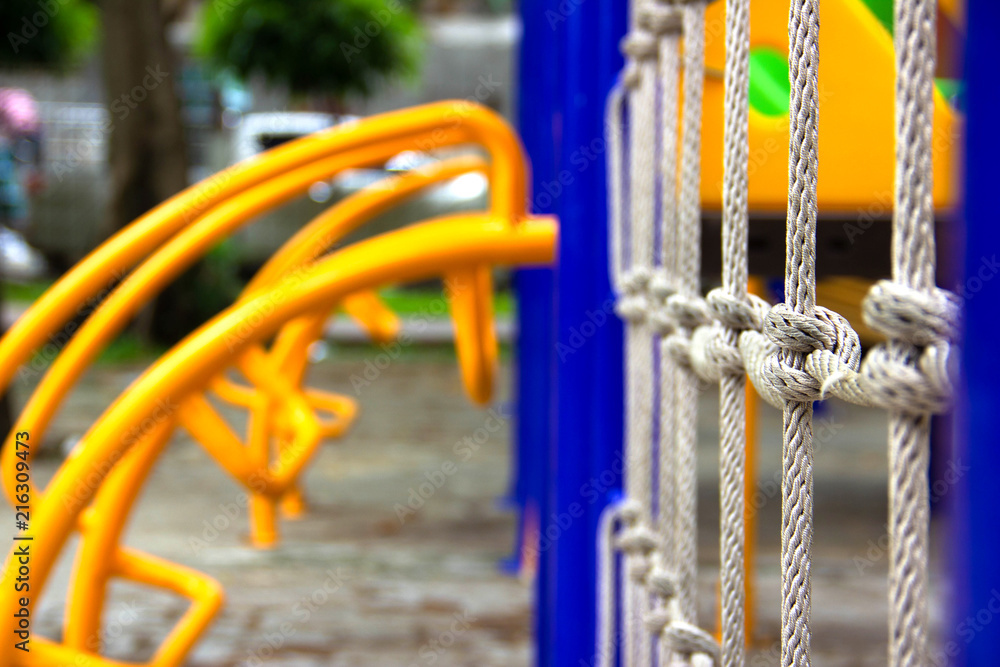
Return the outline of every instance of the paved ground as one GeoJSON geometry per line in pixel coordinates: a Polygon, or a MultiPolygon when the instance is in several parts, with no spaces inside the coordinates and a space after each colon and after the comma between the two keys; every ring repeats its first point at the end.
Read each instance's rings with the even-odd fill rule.
{"type": "MultiPolygon", "coordinates": [[[[283,546],[265,553],[246,547],[246,515],[240,508],[241,492],[191,441],[178,437],[151,478],[129,534],[128,543],[217,577],[227,589],[228,603],[189,661],[190,666],[285,665],[512,667],[531,664],[531,585],[500,573],[496,562],[510,553],[515,522],[496,502],[507,486],[509,430],[505,427],[467,461],[458,461],[452,445],[484,425],[487,414],[465,402],[453,363],[446,354],[434,353],[397,360],[360,393],[363,412],[350,435],[324,449],[307,476],[313,511],[302,521],[285,524],[283,546]],[[449,459],[459,470],[402,526],[393,507],[449,459]]],[[[884,417],[838,404],[821,415],[818,429],[813,664],[819,666],[885,665],[886,559],[878,544],[885,531],[884,417]]],[[[778,504],[774,473],[779,466],[780,413],[764,407],[762,421],[760,540],[757,569],[758,651],[749,666],[777,664],[779,577],[778,504]]],[[[185,607],[179,600],[133,586],[116,584],[106,618],[106,641],[111,655],[132,660],[146,659],[185,607]]],[[[712,626],[717,561],[715,438],[716,396],[708,392],[702,398],[701,515],[701,614],[703,623],[712,626]]],[[[102,407],[139,372],[137,367],[103,367],[90,374],[51,433],[53,443],[86,427],[102,407]]],[[[366,353],[354,351],[344,360],[323,362],[314,369],[313,384],[350,392],[349,377],[365,369],[366,353]]],[[[65,558],[40,610],[37,633],[57,636],[71,561],[65,558]]],[[[50,474],[59,461],[54,456],[38,464],[40,477],[50,474]]],[[[932,611],[939,624],[941,605],[936,602],[932,611]]],[[[936,600],[941,596],[940,580],[934,578],[936,600]]]]}

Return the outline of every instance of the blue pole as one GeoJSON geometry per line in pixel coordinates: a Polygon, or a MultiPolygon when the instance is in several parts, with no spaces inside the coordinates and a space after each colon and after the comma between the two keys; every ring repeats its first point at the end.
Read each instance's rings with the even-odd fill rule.
{"type": "Polygon", "coordinates": [[[996,212],[996,196],[1000,175],[1000,126],[996,123],[1000,104],[1000,77],[997,70],[997,28],[1000,24],[1000,4],[992,0],[969,0],[965,57],[966,132],[964,217],[966,237],[964,263],[965,342],[963,348],[963,397],[958,418],[958,458],[968,470],[959,482],[955,512],[956,547],[952,565],[955,588],[955,610],[944,652],[950,663],[975,667],[997,664],[1000,648],[1000,486],[996,481],[1000,465],[1000,440],[997,436],[997,419],[1000,414],[1000,357],[995,346],[1000,324],[1000,280],[997,276],[997,257],[1000,253],[1000,219],[996,212]]]}
{"type": "MultiPolygon", "coordinates": [[[[525,546],[533,546],[536,535],[530,533],[544,510],[546,488],[549,475],[549,446],[552,439],[554,396],[554,270],[549,268],[518,270],[513,277],[517,294],[518,336],[515,387],[518,403],[516,431],[516,468],[512,495],[521,512],[516,551],[511,560],[519,570],[522,566],[521,555],[525,546]]],[[[522,6],[523,31],[519,59],[518,123],[520,135],[531,161],[531,193],[537,193],[543,181],[554,173],[556,148],[552,124],[555,115],[557,71],[554,66],[538,67],[537,63],[554,63],[557,53],[555,41],[548,38],[542,3],[525,2],[522,6]]],[[[537,214],[557,214],[555,202],[534,197],[528,208],[537,214]]]]}
{"type": "MultiPolygon", "coordinates": [[[[556,212],[561,224],[555,286],[555,338],[549,352],[554,380],[554,404],[547,458],[538,468],[545,471],[546,491],[540,502],[537,596],[537,664],[544,667],[579,667],[593,664],[595,638],[597,521],[603,508],[620,493],[622,425],[622,328],[610,309],[612,296],[608,272],[606,176],[603,114],[606,96],[622,64],[617,45],[626,28],[626,3],[616,0],[523,0],[521,7],[524,32],[521,54],[521,130],[534,167],[533,210],[556,212]]],[[[521,422],[527,427],[524,398],[522,393],[521,422]]],[[[532,372],[521,366],[522,382],[532,372]]]]}

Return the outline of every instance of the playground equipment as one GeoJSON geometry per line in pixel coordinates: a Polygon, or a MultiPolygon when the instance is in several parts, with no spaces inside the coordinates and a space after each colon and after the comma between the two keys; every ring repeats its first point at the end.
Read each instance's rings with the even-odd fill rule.
{"type": "MultiPolygon", "coordinates": [[[[813,433],[812,402],[832,397],[889,411],[889,665],[924,665],[928,655],[928,572],[930,415],[947,412],[951,405],[961,313],[960,298],[935,286],[934,206],[950,204],[951,181],[935,186],[935,173],[950,163],[949,145],[935,143],[935,121],[953,129],[954,119],[934,85],[936,2],[919,0],[895,4],[896,112],[892,279],[877,282],[865,297],[863,311],[867,325],[887,338],[862,359],[859,337],[845,317],[816,304],[816,229],[819,207],[858,204],[861,190],[849,175],[824,190],[819,175],[821,84],[831,70],[836,93],[846,71],[835,65],[819,78],[819,2],[793,0],[788,28],[790,84],[785,301],[774,306],[748,292],[748,219],[754,184],[750,171],[755,120],[749,102],[750,1],[726,1],[725,40],[722,285],[702,297],[700,281],[702,105],[706,3],[660,3],[633,1],[633,24],[624,46],[629,62],[608,103],[611,263],[618,299],[617,311],[626,322],[626,433],[625,500],[606,509],[597,657],[602,665],[613,664],[616,598],[622,606],[623,663],[635,667],[706,656],[719,666],[736,667],[746,664],[746,377],[765,401],[783,410],[781,665],[810,665],[813,433]],[[699,381],[720,384],[721,642],[699,626],[696,601],[697,543],[696,396],[699,381]],[[613,584],[614,549],[622,551],[621,586],[613,584]],[[660,405],[653,406],[654,386],[660,389],[660,405]]],[[[888,44],[878,54],[865,51],[870,32],[855,29],[850,56],[865,56],[877,85],[888,44]]],[[[864,8],[858,3],[840,3],[829,14],[835,27],[864,8]]],[[[760,178],[757,204],[769,205],[777,175],[760,178]]],[[[832,105],[834,134],[845,120],[832,105]]],[[[874,106],[890,97],[887,81],[874,106]]],[[[764,19],[763,40],[775,21],[764,19]]],[[[833,148],[834,165],[846,154],[833,148]]]]}
{"type": "MultiPolygon", "coordinates": [[[[492,161],[464,157],[425,167],[353,196],[308,225],[265,266],[236,304],[186,339],[144,374],[87,433],[45,491],[16,486],[31,456],[19,453],[15,433],[5,451],[8,492],[30,493],[31,526],[25,537],[46,536],[34,544],[28,607],[40,594],[53,563],[74,528],[81,538],[61,644],[35,637],[29,654],[7,646],[0,648],[2,664],[119,664],[98,656],[93,637],[99,636],[101,612],[109,580],[116,576],[164,588],[191,599],[192,605],[149,664],[179,665],[221,604],[223,594],[215,582],[195,572],[118,545],[126,517],[151,468],[176,427],[183,424],[252,495],[252,534],[258,547],[274,544],[278,502],[291,514],[303,509],[295,481],[322,439],[344,432],[354,415],[353,400],[301,387],[307,346],[316,339],[330,310],[341,303],[380,337],[391,335],[395,323],[369,290],[388,283],[444,276],[459,286],[449,292],[464,383],[473,399],[482,403],[490,397],[496,359],[496,339],[492,329],[490,265],[551,262],[556,229],[551,219],[528,216],[525,211],[525,166],[516,138],[492,113],[469,103],[440,103],[337,128],[283,146],[239,165],[178,195],[113,238],[54,286],[0,343],[6,383],[39,342],[74,314],[75,304],[101,287],[101,273],[123,271],[146,254],[150,256],[120,283],[77,332],[41,384],[20,419],[18,429],[38,439],[70,385],[96,353],[156,291],[223,236],[262,211],[301,193],[312,183],[350,167],[377,163],[407,148],[475,143],[487,151],[492,161]],[[490,210],[430,221],[361,242],[320,258],[334,242],[372,216],[423,188],[469,170],[486,172],[492,184],[490,210]],[[250,411],[249,443],[240,443],[202,395],[207,388],[250,411]],[[233,362],[250,384],[236,384],[223,373],[233,362]],[[270,349],[260,345],[274,335],[270,349]]],[[[3,579],[12,592],[18,562],[10,558],[3,579]]],[[[13,619],[19,598],[3,599],[13,619]]]]}
{"type": "MultiPolygon", "coordinates": [[[[629,329],[627,496],[622,504],[611,489],[553,547],[538,554],[539,664],[593,664],[597,569],[593,540],[604,505],[605,564],[612,545],[626,552],[623,586],[603,578],[602,604],[622,595],[626,664],[648,664],[654,655],[707,654],[726,666],[743,663],[741,501],[749,467],[742,462],[744,374],[765,399],[788,412],[782,664],[809,664],[810,413],[812,400],[830,395],[887,408],[908,442],[893,442],[892,664],[917,664],[926,656],[926,465],[927,413],[945,410],[952,394],[948,365],[957,333],[956,299],[933,287],[932,210],[953,204],[957,116],[929,81],[933,10],[926,0],[899,3],[920,10],[920,20],[897,25],[901,80],[912,83],[895,118],[909,129],[893,186],[889,137],[889,38],[855,0],[824,2],[823,45],[847,43],[856,51],[825,58],[822,80],[811,58],[792,61],[794,105],[787,124],[756,110],[743,95],[749,48],[763,45],[784,51],[784,7],[727,0],[725,56],[720,51],[721,3],[636,3],[626,86],[613,92],[612,119],[628,121],[628,132],[610,136],[616,232],[622,242],[610,258],[629,329]],[[897,283],[879,283],[868,301],[871,323],[891,340],[859,365],[860,346],[849,322],[816,306],[812,272],[817,210],[862,206],[876,193],[896,191],[897,283]],[[693,611],[692,387],[697,376],[724,387],[722,642],[702,630],[693,611]],[[789,206],[788,307],[771,306],[746,294],[747,212],[789,206]],[[700,297],[700,207],[724,208],[723,289],[700,297]],[[652,461],[650,418],[656,409],[677,428],[660,427],[660,460],[652,461]],[[793,195],[787,198],[784,146],[791,142],[793,195]],[[660,407],[648,403],[656,373],[662,390],[660,407]],[[847,80],[851,64],[872,77],[847,80]],[[648,357],[655,344],[662,353],[659,367],[648,357]],[[661,482],[655,504],[650,496],[654,476],[661,482]],[[654,116],[658,77],[662,117],[654,116]],[[850,161],[855,140],[867,150],[850,161]],[[813,141],[818,104],[824,109],[813,141]],[[704,61],[696,44],[706,35],[704,61]],[[683,110],[675,94],[684,85],[683,110]]],[[[109,577],[130,577],[192,598],[192,608],[159,650],[153,664],[178,664],[221,604],[221,592],[212,580],[117,544],[128,506],[173,429],[182,424],[197,436],[224,467],[254,493],[254,540],[260,547],[274,543],[278,504],[290,515],[303,507],[295,482],[316,442],[348,426],[354,403],[302,388],[303,351],[338,302],[378,336],[391,336],[393,320],[369,291],[383,282],[460,273],[481,297],[455,300],[462,376],[473,397],[484,398],[493,358],[484,265],[549,261],[553,227],[525,212],[525,175],[510,132],[473,107],[435,105],[404,131],[382,117],[288,146],[214,178],[145,217],[69,275],[0,344],[0,378],[6,384],[19,365],[71,316],[81,301],[150,253],[152,257],[132,275],[160,281],[185,254],[172,240],[201,224],[187,239],[200,250],[238,225],[245,207],[271,206],[348,163],[375,163],[402,148],[479,140],[491,152],[491,212],[428,223],[350,247],[310,264],[329,244],[298,237],[261,273],[237,304],[170,353],[104,415],[44,493],[33,491],[33,531],[47,538],[33,575],[44,579],[67,535],[77,528],[84,539],[62,642],[35,641],[31,658],[41,664],[116,664],[89,651],[109,577]],[[256,430],[249,446],[226,434],[202,397],[207,390],[249,409],[256,430]],[[164,396],[183,407],[163,420],[152,419],[154,398],[164,396]],[[508,148],[512,173],[499,174],[508,148]],[[134,443],[117,440],[127,432],[141,433],[134,443]],[[232,380],[233,363],[249,384],[232,380]]],[[[524,461],[545,492],[535,496],[534,519],[566,511],[594,471],[611,469],[621,437],[621,330],[613,320],[597,328],[583,353],[566,342],[589,313],[600,312],[611,293],[605,266],[602,166],[582,153],[604,129],[595,109],[619,64],[611,44],[625,28],[619,0],[593,0],[565,14],[555,3],[525,3],[525,63],[571,63],[568,77],[556,67],[537,67],[522,98],[522,119],[533,112],[545,121],[522,128],[534,158],[537,186],[550,185],[567,165],[576,169],[560,198],[535,196],[535,210],[564,212],[558,276],[537,268],[521,274],[520,424],[524,461]],[[571,350],[550,374],[558,343],[571,350]]],[[[995,539],[989,472],[996,460],[979,448],[976,529],[968,541],[970,572],[989,569],[971,545],[995,539]]],[[[792,54],[810,56],[818,51],[815,1],[794,0],[792,54]]],[[[974,360],[977,398],[995,396],[995,353],[974,360]]],[[[343,233],[365,207],[334,209],[309,227],[343,233]]],[[[978,186],[979,237],[992,210],[989,180],[972,170],[978,186]]],[[[597,661],[613,661],[612,610],[605,605],[597,661]]],[[[986,292],[972,301],[980,350],[991,323],[986,292]]],[[[988,408],[972,414],[984,442],[991,442],[988,408]]],[[[124,313],[148,298],[130,281],[135,295],[115,301],[124,313]]],[[[33,664],[4,645],[0,664],[33,664]]],[[[9,619],[16,608],[7,579],[1,612],[9,619]]],[[[986,608],[979,579],[968,612],[986,608]]],[[[987,643],[974,646],[985,665],[996,656],[987,643]]],[[[32,423],[43,430],[49,408],[39,407],[32,423]]],[[[17,459],[3,463],[8,482],[17,459]]],[[[996,156],[995,143],[975,153],[996,156]]],[[[120,314],[102,320],[113,329],[120,314]]]]}

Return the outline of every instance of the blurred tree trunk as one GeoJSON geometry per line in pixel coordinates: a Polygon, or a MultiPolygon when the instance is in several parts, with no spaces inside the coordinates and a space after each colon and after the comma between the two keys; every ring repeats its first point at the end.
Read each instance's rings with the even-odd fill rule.
{"type": "Polygon", "coordinates": [[[107,102],[111,123],[108,136],[111,185],[107,232],[112,233],[187,186],[187,156],[180,102],[177,92],[179,73],[177,61],[166,39],[166,21],[159,0],[101,0],[103,32],[103,63],[107,102]]]}
{"type": "MultiPolygon", "coordinates": [[[[179,93],[180,77],[179,60],[171,49],[166,33],[167,27],[183,7],[183,3],[167,0],[100,0],[103,31],[103,66],[109,119],[108,136],[111,189],[105,233],[109,236],[187,186],[188,159],[179,93]]],[[[157,323],[172,319],[159,314],[186,302],[196,286],[188,276],[160,295],[151,313],[147,310],[140,319],[139,330],[145,338],[164,339],[157,330],[157,323]]],[[[199,322],[177,322],[180,327],[194,328],[199,322]]]]}

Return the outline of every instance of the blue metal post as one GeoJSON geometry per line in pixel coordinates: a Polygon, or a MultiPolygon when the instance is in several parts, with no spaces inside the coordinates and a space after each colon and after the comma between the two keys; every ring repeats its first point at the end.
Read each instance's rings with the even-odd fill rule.
{"type": "MultiPolygon", "coordinates": [[[[519,535],[513,560],[521,567],[521,556],[526,540],[532,548],[535,535],[531,533],[542,514],[549,472],[549,446],[552,439],[554,399],[554,270],[547,268],[519,270],[513,278],[518,297],[517,311],[519,323],[516,388],[518,406],[516,431],[517,463],[512,496],[521,509],[519,535]]],[[[541,11],[532,12],[524,5],[523,31],[519,60],[519,131],[529,156],[532,168],[531,193],[537,193],[542,181],[555,170],[556,143],[552,125],[556,100],[557,71],[554,66],[538,67],[538,63],[554,63],[557,53],[555,42],[549,39],[541,11]]],[[[557,214],[555,202],[534,196],[528,207],[536,214],[557,214]]]]}
{"type": "Polygon", "coordinates": [[[1000,327],[1000,278],[996,261],[1000,251],[1000,219],[997,215],[996,200],[1000,178],[1000,126],[996,123],[1000,104],[1000,73],[997,68],[998,57],[997,28],[1000,24],[1000,4],[992,0],[969,0],[965,60],[966,141],[964,218],[966,229],[964,285],[966,315],[963,353],[964,395],[958,420],[958,458],[968,470],[959,482],[955,515],[958,545],[953,558],[956,610],[949,631],[951,641],[943,647],[948,663],[975,667],[997,664],[1000,648],[1000,487],[996,477],[1000,468],[1000,440],[997,429],[1000,412],[1000,357],[995,346],[1000,327]]]}
{"type": "MultiPolygon", "coordinates": [[[[608,276],[604,124],[604,100],[622,64],[617,46],[626,29],[626,3],[616,0],[522,0],[521,11],[524,26],[521,69],[521,129],[534,164],[534,210],[558,213],[561,225],[556,283],[555,340],[550,352],[554,381],[554,414],[546,471],[547,492],[541,503],[537,607],[537,663],[544,667],[580,667],[593,664],[595,635],[596,528],[600,512],[620,491],[620,461],[622,434],[622,329],[610,309],[612,293],[608,276]]],[[[521,398],[521,415],[529,408],[521,398]]]]}

